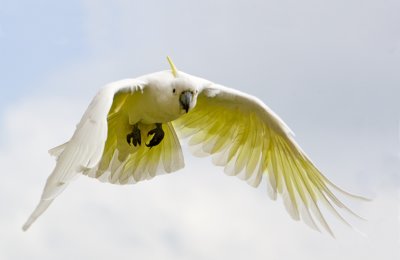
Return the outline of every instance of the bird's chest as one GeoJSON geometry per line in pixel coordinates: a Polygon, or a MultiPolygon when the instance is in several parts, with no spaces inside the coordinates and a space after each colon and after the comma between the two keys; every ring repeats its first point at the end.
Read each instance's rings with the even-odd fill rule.
{"type": "Polygon", "coordinates": [[[146,124],[163,123],[169,122],[174,120],[180,117],[184,113],[179,107],[179,103],[169,100],[165,98],[147,94],[148,93],[143,93],[143,95],[140,99],[136,100],[135,104],[132,104],[128,112],[130,125],[139,122],[146,124]]]}
{"type": "Polygon", "coordinates": [[[145,124],[162,123],[170,122],[175,120],[182,114],[176,113],[173,112],[175,111],[171,111],[169,107],[166,107],[156,104],[152,106],[149,106],[147,110],[141,115],[141,119],[140,121],[145,124]]]}

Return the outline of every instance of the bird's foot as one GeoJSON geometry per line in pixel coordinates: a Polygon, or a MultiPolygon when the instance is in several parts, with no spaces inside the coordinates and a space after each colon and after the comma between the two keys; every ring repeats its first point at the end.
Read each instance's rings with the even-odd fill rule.
{"type": "Polygon", "coordinates": [[[162,128],[162,124],[160,123],[156,123],[156,128],[153,129],[148,132],[148,136],[154,134],[154,135],[148,144],[146,144],[146,146],[151,148],[157,145],[163,140],[164,136],[164,132],[162,128]]]}
{"type": "Polygon", "coordinates": [[[140,147],[141,143],[141,135],[139,127],[138,129],[138,124],[135,124],[133,127],[132,131],[131,133],[127,135],[127,141],[129,145],[133,145],[132,144],[136,147],[138,144],[140,147]]]}

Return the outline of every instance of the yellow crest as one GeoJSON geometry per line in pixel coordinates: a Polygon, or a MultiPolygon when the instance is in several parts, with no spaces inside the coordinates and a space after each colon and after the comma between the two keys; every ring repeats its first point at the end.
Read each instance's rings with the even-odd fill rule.
{"type": "Polygon", "coordinates": [[[178,70],[176,68],[173,62],[170,58],[171,57],[167,56],[167,59],[171,68],[171,71],[174,77],[177,77],[178,70]]]}

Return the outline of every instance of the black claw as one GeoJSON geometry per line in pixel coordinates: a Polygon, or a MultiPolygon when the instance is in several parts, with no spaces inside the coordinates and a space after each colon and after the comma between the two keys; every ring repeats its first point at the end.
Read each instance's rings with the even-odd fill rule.
{"type": "Polygon", "coordinates": [[[129,145],[133,144],[136,148],[137,145],[141,145],[141,135],[140,130],[137,125],[138,124],[135,124],[131,133],[127,135],[127,141],[129,145]]]}
{"type": "Polygon", "coordinates": [[[151,130],[148,132],[148,136],[154,134],[153,138],[152,138],[148,144],[145,145],[150,148],[151,148],[157,145],[163,140],[164,136],[164,132],[160,123],[157,123],[156,126],[156,128],[151,130]]]}

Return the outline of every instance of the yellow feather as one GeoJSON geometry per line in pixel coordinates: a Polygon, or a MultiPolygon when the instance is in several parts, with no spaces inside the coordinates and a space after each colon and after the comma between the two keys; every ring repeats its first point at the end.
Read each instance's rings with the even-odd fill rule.
{"type": "Polygon", "coordinates": [[[180,118],[174,123],[185,137],[190,137],[189,145],[200,146],[205,153],[211,155],[214,164],[225,167],[224,171],[229,175],[235,175],[245,180],[254,187],[258,186],[263,176],[268,178],[268,191],[271,198],[275,200],[278,193],[282,196],[287,209],[294,219],[303,219],[311,227],[318,230],[315,219],[332,235],[332,231],[323,216],[318,204],[323,204],[336,216],[343,221],[345,221],[336,209],[342,208],[352,213],[335,195],[330,188],[334,188],[347,195],[357,197],[339,189],[327,179],[312,163],[293,140],[287,127],[272,114],[257,107],[249,110],[245,98],[231,94],[222,94],[220,98],[217,92],[217,96],[200,95],[197,101],[197,105],[192,111],[180,118]]]}
{"type": "Polygon", "coordinates": [[[171,68],[171,71],[174,77],[177,77],[177,73],[178,71],[175,66],[173,62],[170,58],[171,57],[167,56],[167,59],[171,68]]]}

